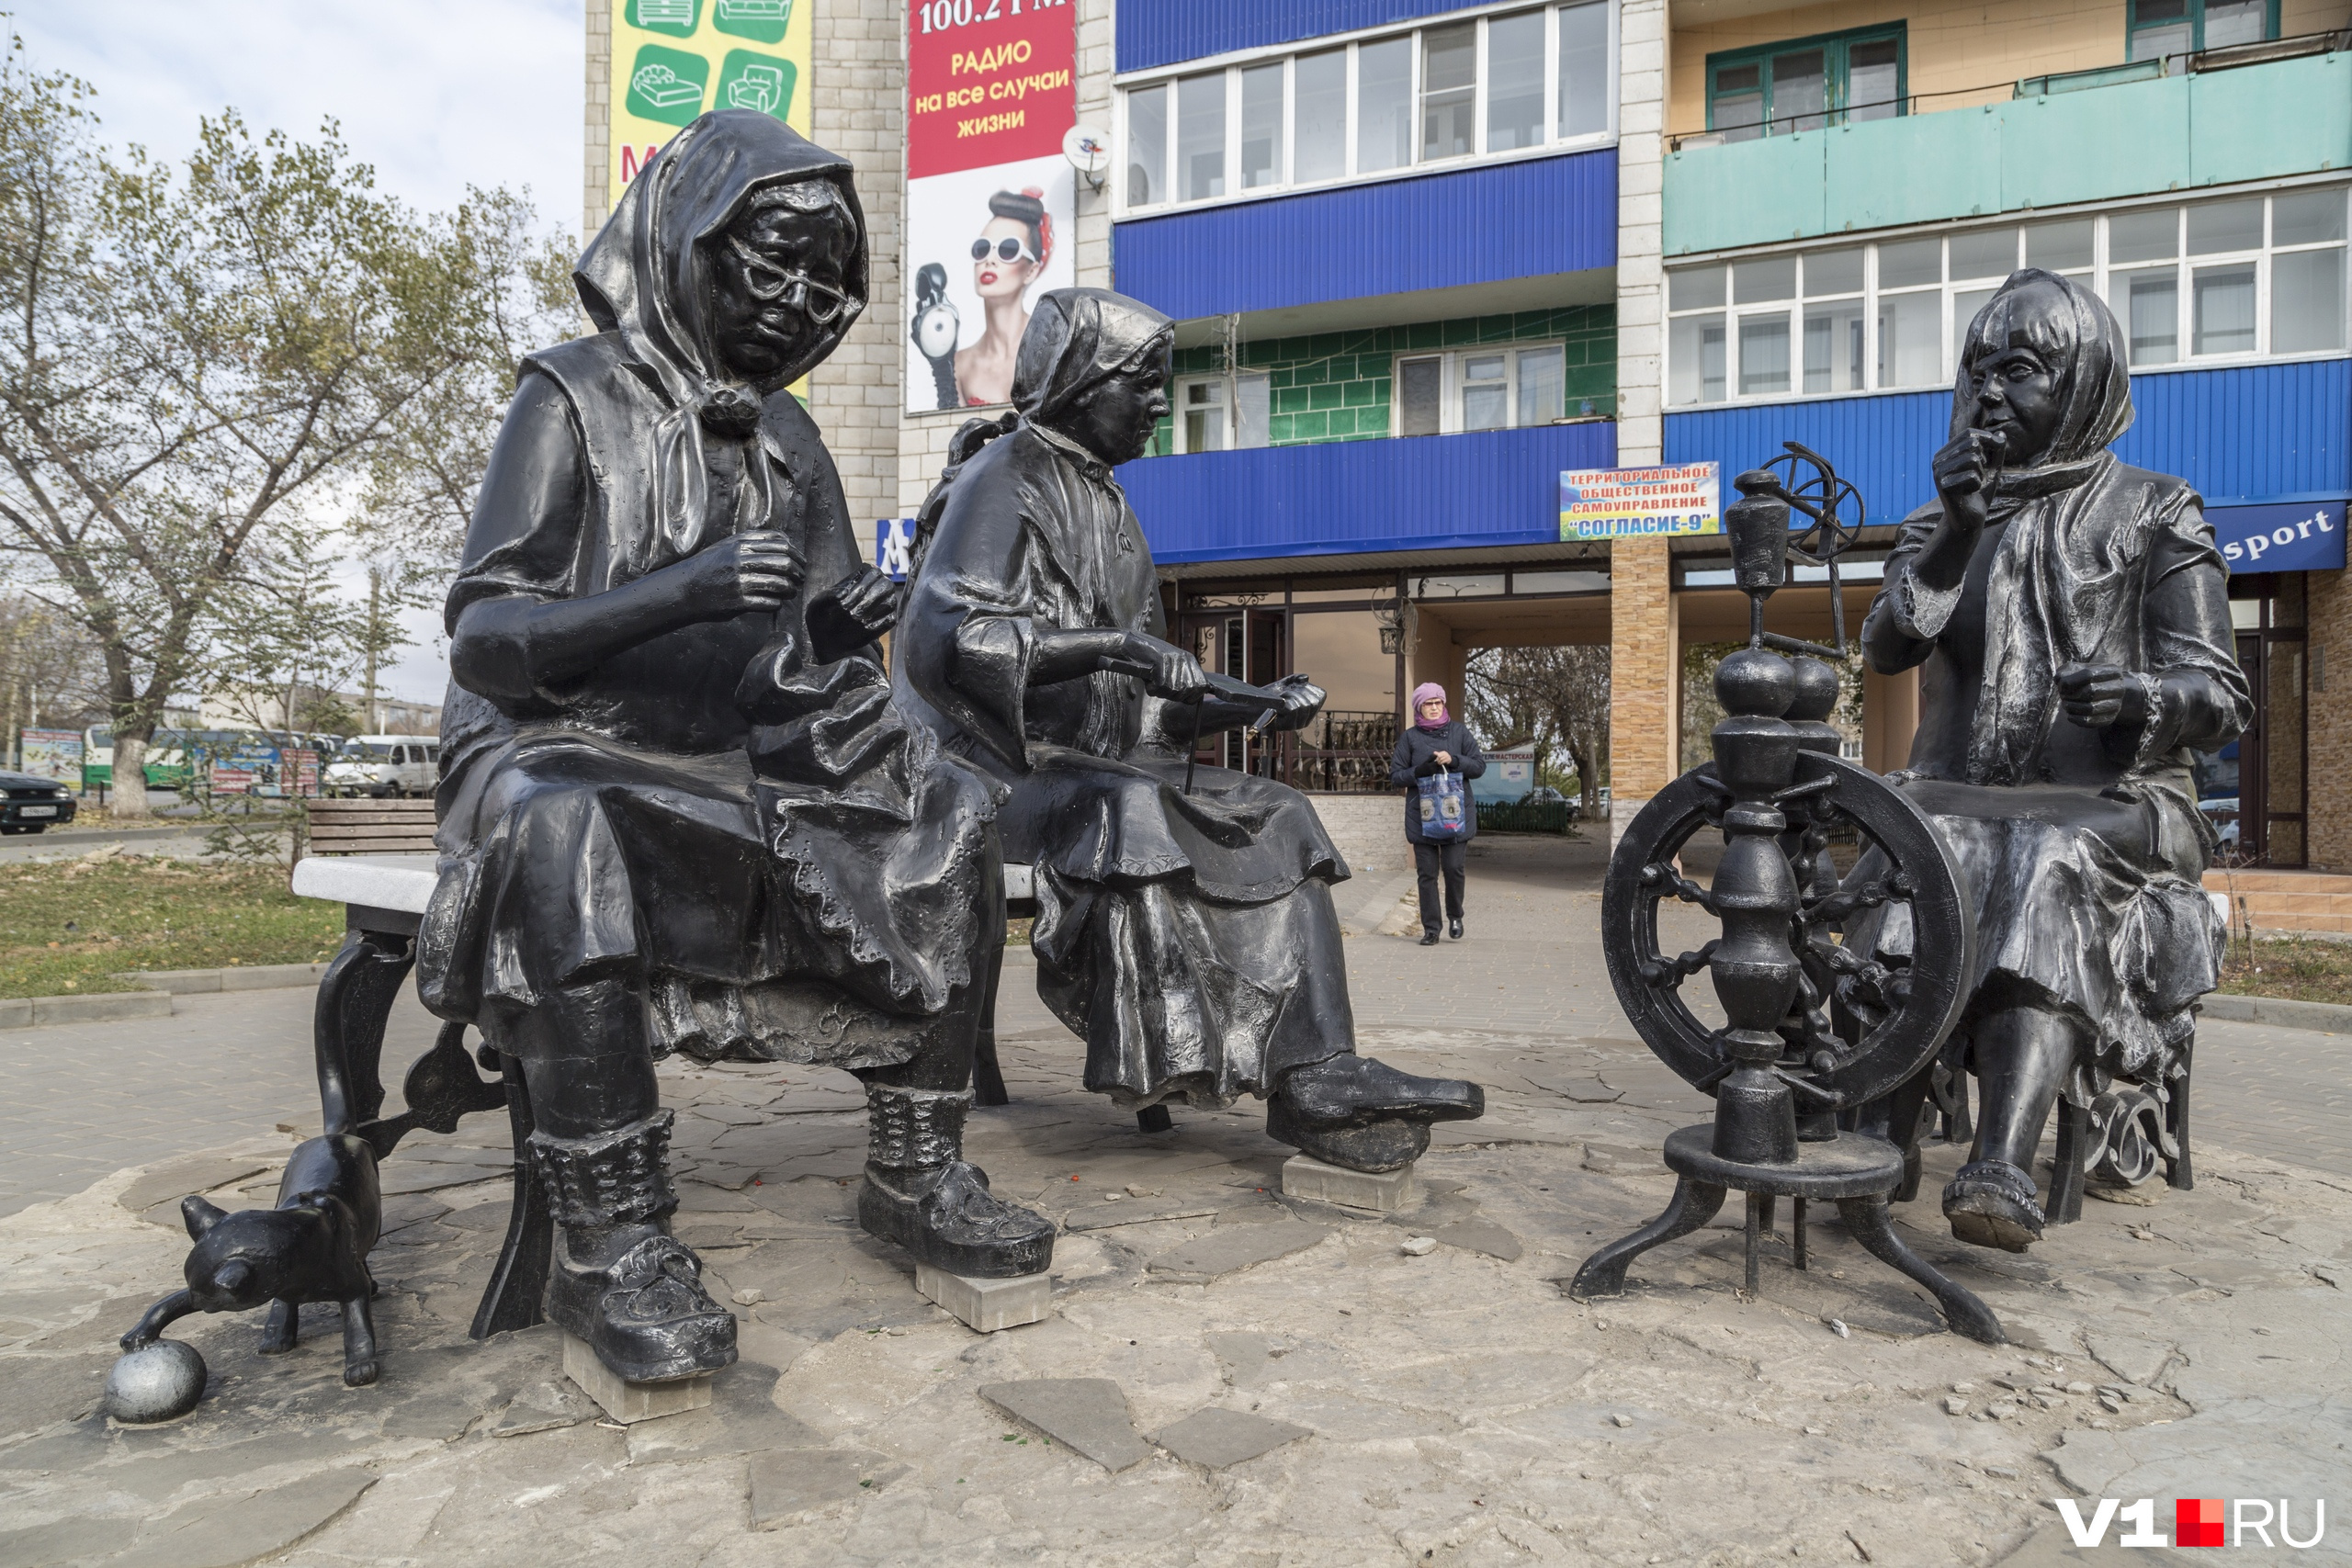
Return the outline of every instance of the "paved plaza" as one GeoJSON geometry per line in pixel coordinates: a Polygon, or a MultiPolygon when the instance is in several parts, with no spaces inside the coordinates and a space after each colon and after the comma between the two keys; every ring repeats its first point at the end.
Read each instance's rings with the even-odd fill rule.
{"type": "MultiPolygon", "coordinates": [[[[161,1429],[118,1429],[91,1411],[118,1334],[178,1280],[177,1197],[201,1187],[226,1206],[267,1202],[290,1139],[316,1128],[306,989],[179,998],[173,1019],[10,1032],[0,1141],[0,1565],[299,1563],[1354,1564],[2166,1562],[2167,1551],[2072,1551],[2050,1498],[2288,1497],[2305,1532],[2313,1498],[2352,1499],[2352,1410],[2342,1394],[2352,1264],[2352,1162],[2335,1035],[2212,1022],[2199,1036],[2199,1187],[2142,1206],[2096,1201],[2022,1258],[1956,1246],[1933,1204],[1962,1151],[1931,1145],[1923,1199],[1897,1212],[1906,1239],[1999,1312],[2015,1343],[1993,1349],[1948,1335],[1919,1292],[1815,1215],[1811,1271],[1792,1269],[1785,1212],[1756,1299],[1742,1294],[1736,1216],[1639,1259],[1622,1300],[1576,1303],[1560,1287],[1589,1250],[1649,1218],[1669,1192],[1657,1143],[1709,1108],[1635,1043],[1612,1002],[1597,948],[1599,845],[1487,837],[1472,847],[1470,941],[1422,950],[1377,906],[1395,875],[1354,886],[1350,980],[1363,1048],[1405,1066],[1487,1084],[1488,1117],[1440,1129],[1415,1210],[1385,1219],[1284,1200],[1260,1105],[1187,1111],[1157,1135],[1077,1087],[1082,1051],[1011,967],[1000,1021],[1012,1106],[975,1113],[970,1146],[998,1186],[1061,1223],[1049,1319],[981,1337],[915,1295],[910,1262],[853,1224],[865,1122],[855,1080],[826,1070],[665,1065],[684,1205],[677,1223],[741,1318],[743,1359],[717,1381],[712,1409],[622,1429],[601,1421],[562,1378],[551,1331],[466,1339],[507,1210],[503,1120],[477,1116],[454,1137],[415,1136],[388,1163],[379,1383],[343,1389],[334,1314],[312,1309],[295,1354],[258,1358],[259,1315],[182,1320],[213,1382],[196,1415],[161,1429]]],[[[394,1018],[388,1065],[423,1049],[432,1025],[411,999],[394,1018]]],[[[2352,1540],[2334,1517],[2322,1558],[2352,1540]]]]}

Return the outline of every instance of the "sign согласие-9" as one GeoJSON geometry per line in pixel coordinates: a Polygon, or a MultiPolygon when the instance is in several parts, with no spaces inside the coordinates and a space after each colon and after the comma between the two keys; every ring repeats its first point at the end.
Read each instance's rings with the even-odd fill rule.
{"type": "Polygon", "coordinates": [[[1560,538],[1564,541],[1722,533],[1719,464],[1709,462],[1643,468],[1562,470],[1560,477],[1560,538]]]}

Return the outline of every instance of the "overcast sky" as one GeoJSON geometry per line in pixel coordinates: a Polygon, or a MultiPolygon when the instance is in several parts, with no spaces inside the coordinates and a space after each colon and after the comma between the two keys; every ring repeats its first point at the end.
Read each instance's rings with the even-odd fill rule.
{"type": "MultiPolygon", "coordinates": [[[[529,189],[547,225],[575,231],[580,221],[584,20],[580,0],[18,0],[14,17],[34,69],[69,71],[93,84],[104,140],[177,160],[192,147],[198,118],[233,105],[256,130],[281,129],[306,138],[332,116],[355,156],[374,165],[380,187],[424,209],[453,208],[469,185],[529,189]]],[[[438,701],[447,675],[435,613],[414,618],[417,641],[387,681],[392,695],[438,701]]]]}

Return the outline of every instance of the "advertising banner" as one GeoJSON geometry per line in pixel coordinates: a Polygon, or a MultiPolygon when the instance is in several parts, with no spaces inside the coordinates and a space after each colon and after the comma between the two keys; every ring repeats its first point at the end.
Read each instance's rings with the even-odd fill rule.
{"type": "Polygon", "coordinates": [[[1065,135],[1075,124],[1075,9],[1068,0],[910,0],[908,16],[907,207],[904,270],[910,314],[905,378],[909,412],[1009,402],[1015,350],[1037,295],[1074,283],[1075,172],[1060,152],[1065,135]]]}
{"type": "Polygon", "coordinates": [[[616,202],[625,186],[676,130],[710,109],[744,108],[767,112],[806,136],[810,130],[808,83],[814,0],[590,0],[612,6],[611,40],[609,202],[616,202]]]}
{"type": "Polygon", "coordinates": [[[21,766],[18,771],[28,775],[73,784],[78,790],[81,786],[85,748],[84,737],[79,731],[27,728],[20,731],[21,766]]]}
{"type": "Polygon", "coordinates": [[[2343,569],[2346,565],[2346,503],[2341,500],[2245,506],[2211,505],[2205,512],[2229,570],[2239,573],[2343,569]]]}
{"type": "Polygon", "coordinates": [[[1719,464],[1710,461],[1695,464],[1634,468],[1563,470],[1560,477],[1560,539],[1572,540],[1721,534],[1719,464]]]}

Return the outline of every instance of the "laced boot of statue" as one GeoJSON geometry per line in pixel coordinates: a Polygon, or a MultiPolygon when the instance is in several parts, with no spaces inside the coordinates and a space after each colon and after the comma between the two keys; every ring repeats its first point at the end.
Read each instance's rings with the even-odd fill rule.
{"type": "Polygon", "coordinates": [[[536,1132],[529,1140],[531,1154],[561,1230],[552,1263],[546,1303],[548,1318],[589,1345],[607,1370],[629,1382],[654,1382],[685,1379],[716,1371],[736,1360],[736,1320],[701,1285],[699,1258],[667,1231],[667,1217],[678,1205],[664,1163],[673,1112],[666,1111],[608,1133],[571,1140],[536,1132]]]}
{"type": "Polygon", "coordinates": [[[858,1204],[860,1224],[869,1234],[902,1247],[920,1261],[951,1273],[978,1278],[1008,1278],[1042,1272],[1050,1267],[1054,1235],[1052,1222],[1028,1210],[994,1199],[985,1173],[962,1158],[962,1131],[972,1100],[970,1090],[924,1090],[869,1082],[870,1147],[858,1204]]]}
{"type": "Polygon", "coordinates": [[[1329,1165],[1374,1173],[1397,1169],[1419,1156],[1428,1147],[1430,1122],[1476,1118],[1484,1114],[1483,1089],[1473,1082],[1408,1075],[1372,1058],[1348,1053],[1283,1073],[1268,1102],[1268,1135],[1329,1165]]]}

